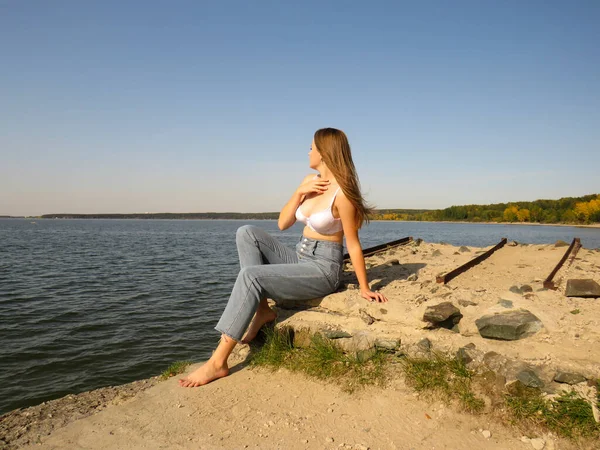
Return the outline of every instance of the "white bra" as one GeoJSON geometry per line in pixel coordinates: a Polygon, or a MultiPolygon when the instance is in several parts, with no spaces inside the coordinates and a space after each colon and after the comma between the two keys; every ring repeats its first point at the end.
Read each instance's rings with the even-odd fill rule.
{"type": "Polygon", "coordinates": [[[333,217],[332,208],[336,196],[340,189],[339,186],[332,198],[328,208],[312,214],[308,217],[303,214],[301,210],[301,204],[297,209],[295,215],[297,220],[303,222],[312,230],[323,235],[331,235],[343,230],[341,219],[333,217]]]}

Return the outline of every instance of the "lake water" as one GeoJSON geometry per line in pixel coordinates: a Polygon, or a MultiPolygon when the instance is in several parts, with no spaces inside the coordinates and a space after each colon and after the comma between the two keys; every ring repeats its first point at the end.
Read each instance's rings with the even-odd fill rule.
{"type": "MultiPolygon", "coordinates": [[[[98,220],[0,219],[0,413],[66,395],[105,386],[121,384],[159,374],[174,361],[208,359],[220,336],[213,328],[223,310],[238,270],[234,231],[242,224],[253,223],[271,232],[284,243],[292,247],[300,237],[303,228],[298,224],[281,233],[274,221],[130,220],[98,220]]],[[[431,242],[447,242],[454,245],[486,246],[496,244],[503,237],[526,243],[552,243],[559,239],[569,242],[577,235],[587,249],[600,247],[600,229],[561,227],[402,222],[375,222],[360,231],[361,242],[367,247],[408,236],[431,242]]]]}

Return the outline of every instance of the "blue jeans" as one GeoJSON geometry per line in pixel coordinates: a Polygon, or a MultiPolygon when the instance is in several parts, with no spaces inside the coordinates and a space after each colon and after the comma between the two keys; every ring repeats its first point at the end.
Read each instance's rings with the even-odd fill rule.
{"type": "Polygon", "coordinates": [[[241,340],[262,299],[269,298],[276,300],[307,300],[325,296],[335,291],[339,285],[343,267],[343,249],[341,244],[329,241],[317,240],[302,237],[296,246],[295,251],[283,245],[262,229],[251,225],[244,225],[237,230],[236,241],[241,268],[226,307],[215,329],[237,341],[241,340]]]}

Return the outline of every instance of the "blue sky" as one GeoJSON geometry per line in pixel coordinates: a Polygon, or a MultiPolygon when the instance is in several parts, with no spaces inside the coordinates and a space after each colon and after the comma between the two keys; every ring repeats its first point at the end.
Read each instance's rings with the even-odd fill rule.
{"type": "Polygon", "coordinates": [[[379,208],[441,208],[456,204],[504,202],[600,193],[600,1],[425,1],[421,2],[151,1],[0,1],[0,214],[31,215],[62,212],[87,213],[132,212],[279,211],[309,169],[307,155],[314,130],[331,125],[347,132],[365,195],[379,208]]]}

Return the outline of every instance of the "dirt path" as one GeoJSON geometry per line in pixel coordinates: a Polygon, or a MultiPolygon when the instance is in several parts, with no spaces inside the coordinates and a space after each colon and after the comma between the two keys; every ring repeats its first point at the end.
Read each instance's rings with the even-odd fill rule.
{"type": "MultiPolygon", "coordinates": [[[[220,449],[244,448],[329,449],[347,448],[364,449],[532,449],[532,444],[521,442],[519,432],[504,427],[488,417],[462,414],[437,402],[431,404],[419,399],[398,380],[385,390],[373,388],[354,394],[343,393],[337,387],[283,371],[274,373],[238,366],[229,377],[201,388],[191,389],[179,388],[175,377],[151,387],[123,404],[110,406],[94,415],[71,423],[41,441],[44,449],[127,449],[150,448],[187,449],[209,448],[220,449]],[[486,438],[480,430],[489,430],[492,437],[486,438]]],[[[552,441],[548,441],[545,448],[557,448],[552,441]]],[[[40,444],[24,448],[40,448],[40,444]]]]}

